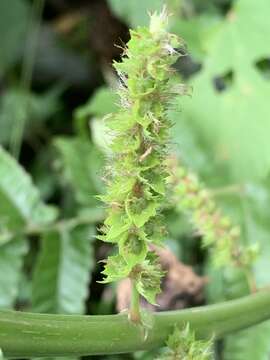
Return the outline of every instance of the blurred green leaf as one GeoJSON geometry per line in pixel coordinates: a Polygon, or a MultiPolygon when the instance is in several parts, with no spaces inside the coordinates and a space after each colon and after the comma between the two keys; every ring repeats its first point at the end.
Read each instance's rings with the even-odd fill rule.
{"type": "Polygon", "coordinates": [[[256,4],[251,0],[239,0],[221,23],[214,36],[207,40],[208,53],[202,65],[204,69],[193,79],[194,94],[192,101],[188,100],[182,101],[181,107],[184,111],[188,122],[193,125],[194,130],[198,132],[209,146],[215,160],[228,166],[235,179],[255,180],[264,177],[270,168],[270,149],[268,136],[269,128],[267,99],[270,95],[270,83],[262,77],[254,63],[270,54],[265,44],[266,34],[270,35],[269,4],[268,0],[259,0],[256,4]]]}
{"type": "Polygon", "coordinates": [[[35,226],[47,224],[55,220],[57,213],[56,209],[52,206],[48,206],[42,203],[39,192],[34,185],[31,178],[19,164],[4,149],[0,147],[0,224],[1,228],[10,231],[15,230],[27,226],[35,226]]]}
{"type": "Polygon", "coordinates": [[[0,142],[5,144],[12,140],[13,129],[18,126],[23,125],[24,129],[24,136],[29,138],[34,133],[38,130],[41,125],[42,121],[46,120],[51,116],[56,113],[60,106],[59,101],[59,94],[61,91],[60,87],[52,89],[41,95],[37,95],[33,93],[29,93],[24,90],[21,90],[17,88],[10,88],[2,95],[0,106],[0,142]]]}
{"type": "Polygon", "coordinates": [[[23,262],[23,257],[26,253],[28,249],[26,239],[22,238],[16,238],[7,243],[0,246],[0,304],[0,308],[10,308],[13,306],[18,294],[20,276],[21,274],[23,262]]]}
{"type": "Polygon", "coordinates": [[[109,0],[109,4],[113,12],[125,22],[132,26],[130,27],[143,26],[148,25],[149,21],[149,12],[157,11],[161,10],[164,4],[164,0],[146,0],[142,1],[132,0],[127,1],[117,0],[109,0]]]}
{"type": "Polygon", "coordinates": [[[80,120],[81,119],[87,119],[91,116],[102,117],[117,110],[117,105],[119,98],[116,92],[107,87],[103,86],[98,89],[92,97],[83,105],[77,108],[75,112],[75,118],[80,120]]]}
{"type": "Polygon", "coordinates": [[[100,177],[100,173],[103,162],[103,159],[101,154],[94,145],[89,142],[91,141],[78,137],[62,137],[56,139],[55,144],[60,156],[59,159],[61,164],[61,168],[64,178],[64,183],[70,187],[74,193],[77,202],[82,205],[91,207],[97,204],[95,196],[102,191],[102,183],[100,177]]]}
{"type": "Polygon", "coordinates": [[[34,311],[45,313],[66,313],[70,314],[83,313],[85,309],[84,304],[88,294],[88,286],[91,276],[91,271],[94,265],[94,255],[92,246],[92,242],[94,237],[94,231],[93,227],[85,226],[81,226],[71,230],[66,228],[59,228],[59,231],[48,231],[42,238],[42,245],[35,269],[33,280],[33,307],[34,311]]]}
{"type": "MultiPolygon", "coordinates": [[[[219,172],[224,169],[218,169],[218,165],[211,154],[208,144],[204,141],[203,143],[201,135],[195,132],[190,121],[188,121],[183,113],[184,109],[183,104],[177,101],[176,106],[181,109],[181,112],[172,107],[169,112],[170,119],[174,125],[172,128],[171,135],[175,145],[173,150],[178,156],[181,162],[198,173],[208,184],[212,184],[215,177],[218,177],[218,185],[220,185],[220,179],[225,176],[219,172]]],[[[225,184],[227,180],[225,177],[225,184]]]]}
{"type": "Polygon", "coordinates": [[[263,323],[246,330],[241,331],[236,333],[232,336],[229,336],[226,342],[223,360],[266,360],[269,358],[270,350],[269,335],[270,337],[270,322],[268,321],[263,323]]]}
{"type": "Polygon", "coordinates": [[[251,241],[258,241],[260,248],[260,255],[255,263],[254,272],[257,284],[260,287],[268,286],[269,282],[269,273],[265,270],[269,267],[270,249],[270,244],[269,240],[270,226],[269,220],[270,210],[270,179],[269,175],[265,180],[259,183],[253,183],[246,185],[246,197],[243,206],[245,226],[245,232],[251,241]]]}
{"type": "MultiPolygon", "coordinates": [[[[269,282],[269,274],[267,270],[269,266],[270,250],[269,236],[270,228],[269,218],[270,210],[270,180],[268,177],[264,182],[257,184],[249,184],[246,188],[247,195],[244,204],[244,212],[246,227],[246,233],[250,238],[258,241],[261,249],[260,255],[255,265],[254,272],[257,284],[260,287],[268,286],[269,282]]],[[[245,330],[228,337],[225,344],[224,357],[225,360],[252,360],[254,359],[263,360],[268,358],[270,353],[270,346],[269,342],[270,330],[270,321],[264,323],[253,327],[251,329],[245,330]]]]}
{"type": "MultiPolygon", "coordinates": [[[[246,185],[242,196],[233,196],[223,198],[222,203],[230,214],[234,214],[234,219],[238,219],[242,226],[244,238],[244,244],[251,244],[257,241],[260,247],[259,257],[254,266],[254,275],[258,288],[268,286],[269,282],[269,273],[265,270],[269,267],[270,249],[269,236],[270,228],[270,224],[268,220],[270,212],[270,182],[268,177],[265,181],[258,183],[251,183],[246,185]]],[[[269,339],[270,333],[270,322],[267,322],[227,337],[225,342],[224,359],[229,360],[262,360],[267,359],[270,351],[269,339]]],[[[214,302],[227,300],[243,296],[248,293],[247,283],[245,278],[239,270],[228,269],[218,272],[214,269],[210,269],[209,277],[211,282],[208,287],[208,297],[214,302]]]]}
{"type": "Polygon", "coordinates": [[[112,90],[108,87],[103,86],[97,90],[93,96],[84,105],[79,107],[75,112],[75,120],[77,124],[85,123],[89,121],[90,125],[92,138],[94,143],[100,150],[106,154],[110,154],[110,143],[112,139],[112,134],[110,134],[106,125],[106,116],[117,111],[119,101],[118,96],[115,91],[112,90]]]}
{"type": "Polygon", "coordinates": [[[208,49],[209,45],[209,38],[214,36],[219,27],[220,23],[220,18],[206,13],[202,15],[186,19],[183,17],[174,17],[171,27],[171,31],[176,34],[183,38],[186,43],[188,52],[197,60],[202,60],[207,54],[208,49]]]}
{"type": "Polygon", "coordinates": [[[42,199],[46,200],[53,196],[56,190],[58,179],[57,175],[53,170],[53,164],[52,159],[55,153],[53,147],[46,146],[39,150],[32,165],[30,170],[35,184],[38,188],[41,195],[42,199]]]}
{"type": "Polygon", "coordinates": [[[4,73],[17,59],[22,49],[23,40],[25,39],[28,18],[29,8],[29,3],[24,0],[13,0],[12,4],[7,0],[0,0],[0,27],[1,45],[0,68],[0,77],[2,77],[4,73]]]}
{"type": "Polygon", "coordinates": [[[249,289],[247,281],[243,272],[239,269],[227,268],[221,269],[217,269],[213,265],[208,263],[205,267],[205,271],[207,276],[209,280],[209,284],[207,286],[206,293],[207,299],[209,303],[215,303],[229,300],[238,298],[246,295],[249,293],[249,289]]]}

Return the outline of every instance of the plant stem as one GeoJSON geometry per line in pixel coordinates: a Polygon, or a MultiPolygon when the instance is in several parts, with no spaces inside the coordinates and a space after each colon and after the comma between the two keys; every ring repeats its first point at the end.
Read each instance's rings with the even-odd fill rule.
{"type": "Polygon", "coordinates": [[[225,187],[214,188],[210,189],[209,192],[211,196],[216,197],[225,195],[229,195],[233,194],[238,195],[243,195],[245,191],[245,186],[240,184],[231,184],[233,185],[223,186],[225,187]]]}
{"type": "Polygon", "coordinates": [[[255,293],[257,290],[257,286],[255,277],[251,268],[247,266],[245,267],[243,267],[243,269],[248,285],[249,289],[251,293],[255,293]]]}
{"type": "Polygon", "coordinates": [[[221,338],[230,333],[264,321],[270,318],[270,289],[235,300],[223,303],[184,310],[149,314],[149,319],[152,324],[145,337],[141,327],[137,326],[129,320],[126,314],[99,316],[53,315],[26,313],[11,311],[0,311],[0,346],[5,356],[14,358],[31,357],[76,356],[124,353],[152,349],[163,345],[175,325],[182,327],[188,322],[198,338],[205,338],[213,336],[221,338]]]}
{"type": "Polygon", "coordinates": [[[103,221],[104,217],[104,213],[102,209],[98,209],[93,211],[89,214],[84,215],[80,215],[76,217],[64,219],[58,221],[47,225],[42,226],[38,226],[32,225],[26,227],[17,232],[8,232],[3,235],[1,235],[0,240],[0,244],[2,244],[11,241],[19,236],[39,236],[44,233],[55,230],[56,231],[60,231],[64,228],[71,230],[76,227],[82,225],[89,225],[94,224],[98,222],[103,221]]]}
{"type": "Polygon", "coordinates": [[[135,323],[139,323],[141,322],[140,305],[140,296],[136,288],[136,285],[134,280],[131,280],[132,287],[131,296],[131,300],[129,317],[131,321],[135,323]]]}

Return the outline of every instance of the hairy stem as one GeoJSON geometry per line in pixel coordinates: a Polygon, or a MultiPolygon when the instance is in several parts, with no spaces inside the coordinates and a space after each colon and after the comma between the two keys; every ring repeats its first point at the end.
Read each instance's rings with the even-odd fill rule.
{"type": "Polygon", "coordinates": [[[76,356],[121,353],[152,349],[163,345],[175,325],[182,327],[188,322],[199,338],[206,338],[214,335],[218,339],[230,333],[256,324],[270,318],[270,289],[235,300],[223,303],[179,311],[173,311],[151,314],[149,313],[148,323],[153,325],[148,329],[147,338],[140,327],[129,321],[127,315],[90,316],[56,315],[37,314],[8,311],[0,311],[0,346],[5,356],[16,358],[25,357],[76,356]]]}

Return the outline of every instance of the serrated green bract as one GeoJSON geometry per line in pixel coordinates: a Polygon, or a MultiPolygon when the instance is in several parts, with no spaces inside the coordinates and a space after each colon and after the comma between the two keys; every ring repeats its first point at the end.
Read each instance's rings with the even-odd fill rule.
{"type": "Polygon", "coordinates": [[[138,229],[134,228],[133,232],[131,228],[131,231],[127,234],[126,232],[119,240],[119,252],[123,257],[127,263],[128,265],[133,266],[142,261],[145,259],[147,252],[146,236],[145,236],[144,232],[138,229]]]}
{"type": "Polygon", "coordinates": [[[117,209],[108,216],[104,223],[104,226],[100,229],[102,233],[106,234],[104,235],[98,236],[98,238],[106,242],[108,242],[117,243],[119,237],[122,233],[126,233],[128,230],[132,225],[132,224],[129,218],[121,209],[119,210],[117,209]]]}
{"type": "Polygon", "coordinates": [[[114,257],[109,257],[103,272],[105,276],[104,282],[114,281],[129,276],[135,281],[137,291],[150,302],[154,304],[156,295],[160,292],[160,280],[163,274],[156,257],[148,254],[148,244],[153,243],[160,245],[166,232],[162,223],[160,213],[165,195],[168,174],[166,160],[168,150],[170,122],[167,113],[175,94],[182,94],[183,86],[176,83],[174,72],[171,66],[180,55],[175,49],[183,45],[180,39],[166,31],[167,15],[165,10],[159,15],[155,13],[151,15],[149,28],[145,27],[130,31],[131,38],[124,50],[123,58],[121,63],[113,63],[120,81],[118,93],[120,97],[120,107],[119,112],[107,117],[106,121],[107,127],[112,134],[111,151],[107,169],[107,192],[99,198],[106,204],[107,216],[98,239],[118,244],[119,254],[114,257]]]}
{"type": "Polygon", "coordinates": [[[150,218],[156,215],[156,211],[159,205],[155,200],[150,200],[143,198],[133,198],[127,200],[126,210],[128,215],[130,219],[136,226],[140,228],[140,227],[144,226],[145,222],[146,224],[150,218]]]}
{"type": "Polygon", "coordinates": [[[105,267],[102,273],[105,277],[103,281],[100,282],[102,283],[107,283],[119,280],[128,276],[131,270],[131,266],[129,266],[121,255],[117,255],[113,256],[110,256],[105,262],[105,267]]]}
{"type": "Polygon", "coordinates": [[[157,215],[156,217],[151,219],[146,223],[144,228],[148,236],[152,243],[162,246],[163,240],[167,232],[165,224],[165,220],[163,216],[161,215],[157,215]]]}
{"type": "Polygon", "coordinates": [[[106,123],[107,127],[115,132],[122,132],[127,131],[131,129],[135,126],[137,122],[135,117],[131,116],[131,114],[126,112],[121,112],[119,111],[118,113],[109,117],[108,116],[108,121],[106,123]]]}
{"type": "Polygon", "coordinates": [[[214,358],[212,351],[212,340],[204,341],[196,339],[194,332],[190,328],[189,324],[187,324],[184,329],[180,330],[179,328],[175,327],[174,332],[168,337],[167,344],[168,350],[163,354],[154,360],[172,360],[176,359],[187,360],[213,360],[214,358]]]}
{"type": "Polygon", "coordinates": [[[153,253],[149,252],[145,261],[133,269],[133,274],[132,272],[131,277],[135,279],[136,288],[139,293],[151,304],[156,305],[156,296],[161,292],[160,285],[161,279],[165,273],[162,269],[158,261],[158,257],[153,253]]]}

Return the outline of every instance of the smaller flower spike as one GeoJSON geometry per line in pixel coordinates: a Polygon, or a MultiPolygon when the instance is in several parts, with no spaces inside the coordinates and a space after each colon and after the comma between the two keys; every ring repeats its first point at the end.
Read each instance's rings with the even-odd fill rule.
{"type": "Polygon", "coordinates": [[[255,287],[252,272],[252,267],[253,263],[256,259],[259,250],[257,243],[247,246],[242,246],[240,241],[241,233],[239,226],[233,225],[229,217],[225,216],[216,204],[213,198],[203,184],[194,173],[189,172],[185,167],[178,165],[176,158],[170,158],[168,162],[171,172],[171,176],[170,181],[173,187],[173,200],[178,210],[188,215],[193,226],[197,233],[202,236],[202,240],[203,246],[211,249],[213,262],[217,267],[228,266],[235,266],[241,268],[246,275],[251,289],[254,290],[255,287]]]}

